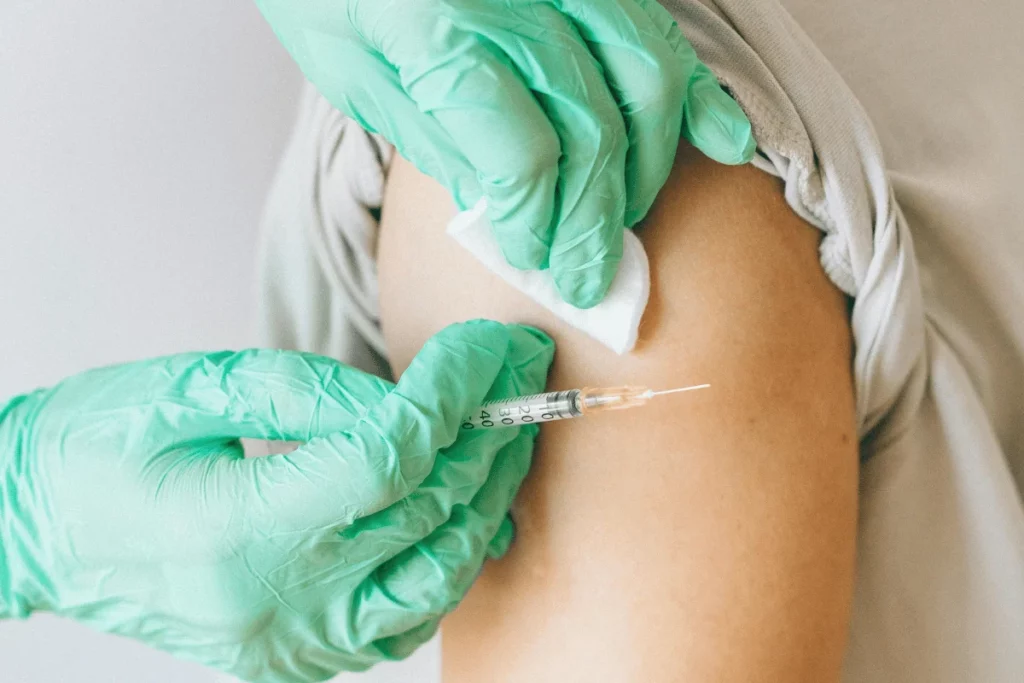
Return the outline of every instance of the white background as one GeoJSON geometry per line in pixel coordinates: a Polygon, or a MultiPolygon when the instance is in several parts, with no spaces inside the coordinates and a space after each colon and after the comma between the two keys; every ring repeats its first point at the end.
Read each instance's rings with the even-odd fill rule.
{"type": "MultiPolygon", "coordinates": [[[[292,118],[300,77],[253,5],[245,0],[120,2],[116,0],[2,0],[0,8],[0,397],[22,392],[92,366],[188,350],[253,346],[255,237],[261,203],[292,118]]],[[[25,622],[0,622],[0,679],[12,683],[212,683],[218,676],[127,641],[95,633],[43,614],[25,622]]],[[[343,677],[352,682],[431,681],[437,666],[437,649],[429,649],[410,665],[379,668],[370,675],[343,677]]]]}

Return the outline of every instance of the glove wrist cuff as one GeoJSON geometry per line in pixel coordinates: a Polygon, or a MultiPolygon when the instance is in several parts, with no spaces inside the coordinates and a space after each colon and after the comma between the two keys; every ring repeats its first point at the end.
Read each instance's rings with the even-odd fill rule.
{"type": "Polygon", "coordinates": [[[15,591],[16,578],[15,573],[17,540],[14,528],[16,513],[12,499],[19,487],[16,472],[20,449],[19,426],[17,416],[17,408],[23,404],[30,396],[19,396],[5,403],[0,403],[0,620],[26,617],[32,612],[15,591]]]}
{"type": "Polygon", "coordinates": [[[14,616],[12,606],[13,601],[12,590],[12,580],[9,565],[8,555],[11,551],[10,534],[7,528],[10,518],[9,506],[6,499],[11,485],[9,474],[11,455],[8,451],[11,447],[11,439],[9,433],[11,431],[10,418],[11,409],[16,399],[0,406],[0,620],[7,619],[14,616]]]}
{"type": "Polygon", "coordinates": [[[10,573],[7,564],[7,559],[5,555],[7,551],[8,545],[4,531],[2,527],[5,513],[4,512],[2,503],[0,503],[0,621],[14,617],[13,600],[10,573]]]}

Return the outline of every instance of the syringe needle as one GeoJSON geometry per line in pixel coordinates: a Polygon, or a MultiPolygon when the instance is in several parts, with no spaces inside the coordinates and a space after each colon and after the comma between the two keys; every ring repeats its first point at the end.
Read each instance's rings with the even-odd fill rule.
{"type": "Polygon", "coordinates": [[[710,387],[710,384],[705,384],[695,385],[665,390],[651,392],[649,396],[656,396],[677,393],[686,392],[710,387]]]}

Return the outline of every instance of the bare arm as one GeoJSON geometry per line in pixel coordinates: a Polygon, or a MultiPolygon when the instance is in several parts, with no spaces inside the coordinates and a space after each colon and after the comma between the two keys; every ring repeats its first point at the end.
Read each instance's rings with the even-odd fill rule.
{"type": "Polygon", "coordinates": [[[480,317],[531,323],[550,331],[559,344],[550,388],[629,383],[663,387],[710,381],[711,390],[665,400],[646,409],[545,426],[533,469],[516,506],[518,541],[505,561],[490,564],[462,606],[444,624],[444,670],[447,683],[490,681],[838,681],[852,594],[856,507],[857,459],[846,303],[822,272],[817,259],[818,234],[788,210],[776,180],[750,167],[722,167],[683,147],[672,177],[640,233],[652,262],[653,290],[636,352],[621,358],[561,323],[492,276],[441,233],[452,211],[442,189],[401,161],[390,178],[379,255],[384,325],[396,370],[401,370],[428,336],[453,320],[480,317]]]}

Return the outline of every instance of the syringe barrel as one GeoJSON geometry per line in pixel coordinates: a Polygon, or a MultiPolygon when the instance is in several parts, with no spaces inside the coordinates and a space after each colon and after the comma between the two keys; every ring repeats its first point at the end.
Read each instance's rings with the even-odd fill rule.
{"type": "Polygon", "coordinates": [[[462,429],[471,429],[508,427],[531,423],[535,424],[582,416],[580,402],[580,389],[564,391],[550,392],[512,398],[485,403],[477,409],[463,422],[462,429]]]}

